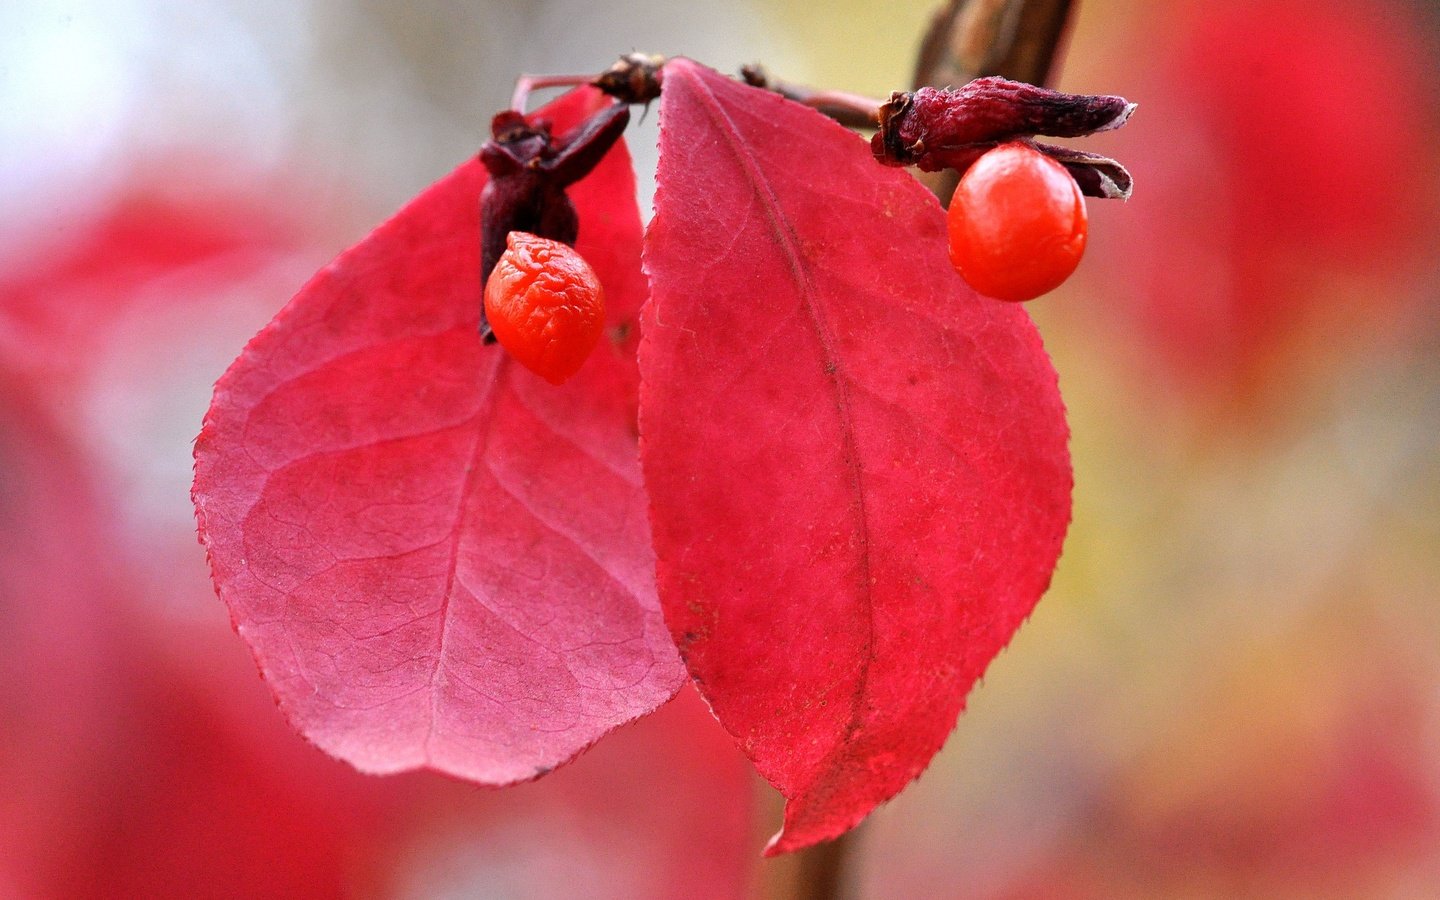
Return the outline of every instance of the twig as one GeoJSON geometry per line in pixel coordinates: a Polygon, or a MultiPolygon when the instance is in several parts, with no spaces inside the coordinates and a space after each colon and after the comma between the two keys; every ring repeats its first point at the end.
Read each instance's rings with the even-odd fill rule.
{"type": "Polygon", "coordinates": [[[1047,84],[1054,72],[1058,48],[1062,42],[1074,3],[1070,0],[951,0],[935,14],[921,47],[914,78],[914,86],[958,86],[980,76],[995,75],[1039,85],[1047,84]]]}
{"type": "Polygon", "coordinates": [[[831,841],[813,846],[802,851],[767,861],[765,882],[762,893],[766,900],[853,900],[858,896],[854,866],[859,835],[865,830],[863,825],[831,841]]]}
{"type": "Polygon", "coordinates": [[[796,894],[796,900],[845,900],[854,894],[853,859],[853,851],[858,841],[858,830],[852,830],[831,841],[808,849],[801,854],[799,870],[799,889],[796,894]]]}
{"type": "Polygon", "coordinates": [[[596,76],[590,75],[522,75],[517,78],[512,97],[510,108],[516,112],[524,114],[530,93],[538,89],[553,87],[571,87],[592,82],[596,76]]]}
{"type": "Polygon", "coordinates": [[[847,127],[861,129],[875,129],[878,125],[878,111],[883,101],[843,91],[818,90],[788,82],[773,77],[758,63],[742,66],[741,77],[749,85],[773,91],[791,100],[813,108],[847,127]]]}

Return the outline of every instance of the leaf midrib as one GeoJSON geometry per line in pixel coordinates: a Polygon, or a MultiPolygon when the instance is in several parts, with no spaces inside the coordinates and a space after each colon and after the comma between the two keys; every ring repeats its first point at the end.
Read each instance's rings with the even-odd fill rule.
{"type": "Polygon", "coordinates": [[[871,588],[871,545],[865,487],[850,414],[850,399],[846,374],[836,351],[834,331],[815,301],[816,293],[796,245],[798,238],[780,214],[780,203],[768,179],[745,149],[737,127],[708,85],[701,79],[682,69],[675,74],[684,73],[697,86],[705,111],[723,137],[764,213],[777,245],[782,249],[801,300],[813,326],[826,363],[824,369],[832,384],[842,432],[842,453],[850,476],[860,532],[860,584],[857,595],[864,608],[863,620],[867,628],[859,677],[851,698],[850,716],[843,733],[815,770],[815,778],[830,768],[829,760],[847,745],[860,726],[863,699],[867,691],[873,653],[875,621],[871,588]]]}

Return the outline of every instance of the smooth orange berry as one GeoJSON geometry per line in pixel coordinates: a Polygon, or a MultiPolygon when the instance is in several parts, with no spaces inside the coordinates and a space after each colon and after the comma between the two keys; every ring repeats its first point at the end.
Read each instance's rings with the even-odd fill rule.
{"type": "Polygon", "coordinates": [[[1062,165],[1025,143],[999,145],[976,160],[960,180],[948,210],[947,219],[951,263],[977,292],[1001,300],[1016,302],[1033,299],[1059,286],[1073,273],[1083,255],[1087,233],[1087,212],[1079,187],[1062,165]]]}
{"type": "Polygon", "coordinates": [[[484,301],[486,316],[496,339],[515,360],[553,384],[561,384],[577,372],[599,341],[604,329],[604,290],[598,278],[586,261],[569,245],[524,232],[512,231],[507,235],[507,245],[486,282],[484,301]]]}

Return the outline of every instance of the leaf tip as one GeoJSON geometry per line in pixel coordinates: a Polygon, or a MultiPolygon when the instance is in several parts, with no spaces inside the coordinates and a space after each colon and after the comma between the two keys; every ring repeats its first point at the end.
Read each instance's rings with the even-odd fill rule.
{"type": "Polygon", "coordinates": [[[837,815],[834,808],[809,796],[802,795],[786,799],[782,828],[771,837],[762,851],[762,855],[767,858],[804,850],[823,843],[837,840],[858,826],[879,805],[866,805],[862,808],[837,815]]]}

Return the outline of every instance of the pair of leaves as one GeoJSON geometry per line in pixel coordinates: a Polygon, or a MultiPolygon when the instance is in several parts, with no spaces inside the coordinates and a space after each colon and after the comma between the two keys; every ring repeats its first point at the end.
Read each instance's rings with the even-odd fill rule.
{"type": "MultiPolygon", "coordinates": [[[[628,161],[620,148],[573,191],[582,226],[578,246],[606,284],[614,337],[569,385],[552,389],[477,341],[479,224],[475,205],[485,174],[472,162],[436,185],[310,282],[223,377],[197,447],[196,504],[219,589],[287,714],[316,744],[370,772],[429,767],[494,785],[543,774],[612,728],[663,703],[684,677],[674,646],[717,717],[763,774],[788,798],[784,829],[768,849],[781,853],[841,834],[916,776],[943,743],[976,680],[1047,586],[1069,515],[1070,476],[1063,414],[1053,372],[1033,327],[1021,309],[974,296],[945,261],[942,210],[908,174],[876,166],[862,140],[809,110],[681,59],[665,67],[656,216],[643,243],[651,296],[640,317],[640,480],[630,416],[636,404],[634,363],[623,338],[646,290],[637,262],[641,239],[628,161]]],[[[597,102],[577,92],[547,109],[561,131],[597,102]]]]}

